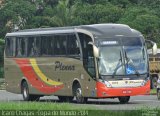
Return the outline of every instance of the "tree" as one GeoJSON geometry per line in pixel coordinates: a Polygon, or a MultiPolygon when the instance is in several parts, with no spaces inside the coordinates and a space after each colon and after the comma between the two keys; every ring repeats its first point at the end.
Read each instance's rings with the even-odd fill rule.
{"type": "Polygon", "coordinates": [[[17,26],[21,29],[23,29],[24,28],[27,21],[34,15],[35,9],[30,2],[21,0],[6,0],[5,6],[0,9],[0,21],[1,19],[0,28],[0,36],[3,37],[4,37],[4,36],[7,30],[8,33],[9,32],[13,30],[15,26],[17,26]]]}
{"type": "Polygon", "coordinates": [[[159,13],[160,9],[160,0],[140,0],[139,2],[138,0],[138,5],[149,8],[150,10],[154,10],[156,14],[160,17],[160,11],[159,13]]]}
{"type": "Polygon", "coordinates": [[[72,24],[73,14],[75,7],[73,6],[69,6],[69,0],[60,0],[58,4],[54,9],[54,14],[55,14],[52,18],[52,23],[53,23],[57,26],[68,26],[72,24]]]}
{"type": "Polygon", "coordinates": [[[97,4],[91,5],[87,4],[83,5],[79,5],[74,13],[75,20],[74,20],[75,22],[73,23],[78,24],[87,24],[104,23],[114,23],[119,20],[119,19],[122,15],[123,13],[123,9],[122,9],[118,7],[108,3],[108,4],[103,5],[101,4],[97,4]]]}
{"type": "Polygon", "coordinates": [[[156,14],[155,12],[150,10],[151,9],[140,7],[131,7],[133,8],[128,8],[121,19],[117,22],[127,24],[133,28],[137,29],[138,30],[144,34],[147,39],[150,39],[157,42],[160,42],[160,37],[159,39],[160,33],[160,19],[156,14]]]}

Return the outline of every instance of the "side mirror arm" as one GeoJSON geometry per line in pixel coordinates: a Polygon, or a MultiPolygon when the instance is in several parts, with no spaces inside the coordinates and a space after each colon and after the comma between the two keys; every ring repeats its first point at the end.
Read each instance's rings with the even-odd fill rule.
{"type": "Polygon", "coordinates": [[[99,50],[96,45],[92,42],[89,42],[88,44],[93,46],[93,49],[94,57],[99,58],[99,50]]]}
{"type": "Polygon", "coordinates": [[[150,43],[152,46],[152,54],[155,55],[157,54],[157,44],[154,42],[150,40],[145,40],[146,43],[150,43]]]}

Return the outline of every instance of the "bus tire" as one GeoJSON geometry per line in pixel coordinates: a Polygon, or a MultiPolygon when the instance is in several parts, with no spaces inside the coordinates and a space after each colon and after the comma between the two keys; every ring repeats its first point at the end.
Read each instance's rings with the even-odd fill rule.
{"type": "Polygon", "coordinates": [[[74,97],[70,96],[58,96],[60,102],[72,102],[74,97]]]}
{"type": "Polygon", "coordinates": [[[130,96],[126,96],[122,97],[118,97],[119,100],[121,104],[124,104],[129,102],[130,98],[130,96]]]}
{"type": "Polygon", "coordinates": [[[157,89],[157,97],[159,101],[160,99],[160,89],[158,87],[157,89]]]}
{"type": "Polygon", "coordinates": [[[83,97],[82,92],[82,91],[81,87],[79,83],[78,82],[75,89],[75,93],[74,91],[77,103],[86,103],[88,99],[89,98],[83,97]]]}
{"type": "Polygon", "coordinates": [[[29,90],[28,85],[26,81],[25,81],[23,82],[22,83],[22,87],[21,85],[22,91],[22,93],[24,101],[39,101],[40,96],[36,95],[33,95],[29,94],[29,90]]]}
{"type": "Polygon", "coordinates": [[[157,86],[157,77],[153,77],[151,80],[151,89],[155,89],[157,86]]]}

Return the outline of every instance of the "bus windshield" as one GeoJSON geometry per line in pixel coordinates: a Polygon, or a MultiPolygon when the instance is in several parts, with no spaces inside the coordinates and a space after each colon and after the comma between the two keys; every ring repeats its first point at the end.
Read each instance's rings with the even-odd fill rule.
{"type": "Polygon", "coordinates": [[[99,71],[101,75],[112,75],[116,69],[117,66],[118,68],[118,65],[121,66],[121,70],[119,70],[116,74],[122,75],[123,73],[124,75],[124,72],[122,64],[121,47],[119,46],[102,46],[104,47],[100,47],[100,51],[99,66],[99,71]]]}
{"type": "Polygon", "coordinates": [[[125,38],[121,38],[121,39],[114,41],[106,40],[102,42],[100,42],[101,44],[99,45],[100,55],[98,63],[100,76],[101,75],[124,75],[139,74],[143,74],[147,73],[147,58],[146,51],[140,39],[141,38],[131,38],[127,39],[125,38]]]}

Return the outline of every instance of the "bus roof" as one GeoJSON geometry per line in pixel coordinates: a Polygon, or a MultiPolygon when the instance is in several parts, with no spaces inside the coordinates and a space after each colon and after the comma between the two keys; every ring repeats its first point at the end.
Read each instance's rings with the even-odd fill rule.
{"type": "Polygon", "coordinates": [[[135,30],[130,28],[129,26],[122,24],[94,24],[92,25],[82,25],[78,26],[64,27],[47,28],[30,29],[21,30],[16,32],[8,33],[7,32],[6,36],[21,36],[38,35],[43,35],[52,34],[69,33],[74,33],[77,31],[74,29],[81,29],[91,32],[94,36],[99,37],[104,37],[108,36],[106,37],[121,36],[141,36],[141,33],[135,30]]]}
{"type": "Polygon", "coordinates": [[[6,36],[23,36],[38,35],[44,35],[53,34],[68,33],[73,33],[76,31],[72,28],[73,29],[69,29],[65,28],[67,29],[53,28],[46,28],[48,29],[42,28],[38,28],[40,29],[30,29],[22,30],[15,32],[9,33],[8,32],[6,36]]]}
{"type": "Polygon", "coordinates": [[[92,25],[84,25],[79,27],[82,29],[84,29],[89,31],[93,33],[95,36],[100,37],[104,37],[108,36],[106,37],[122,36],[130,36],[128,37],[133,36],[133,37],[137,36],[141,36],[142,35],[139,31],[132,29],[127,25],[121,24],[96,24],[92,25]]]}

